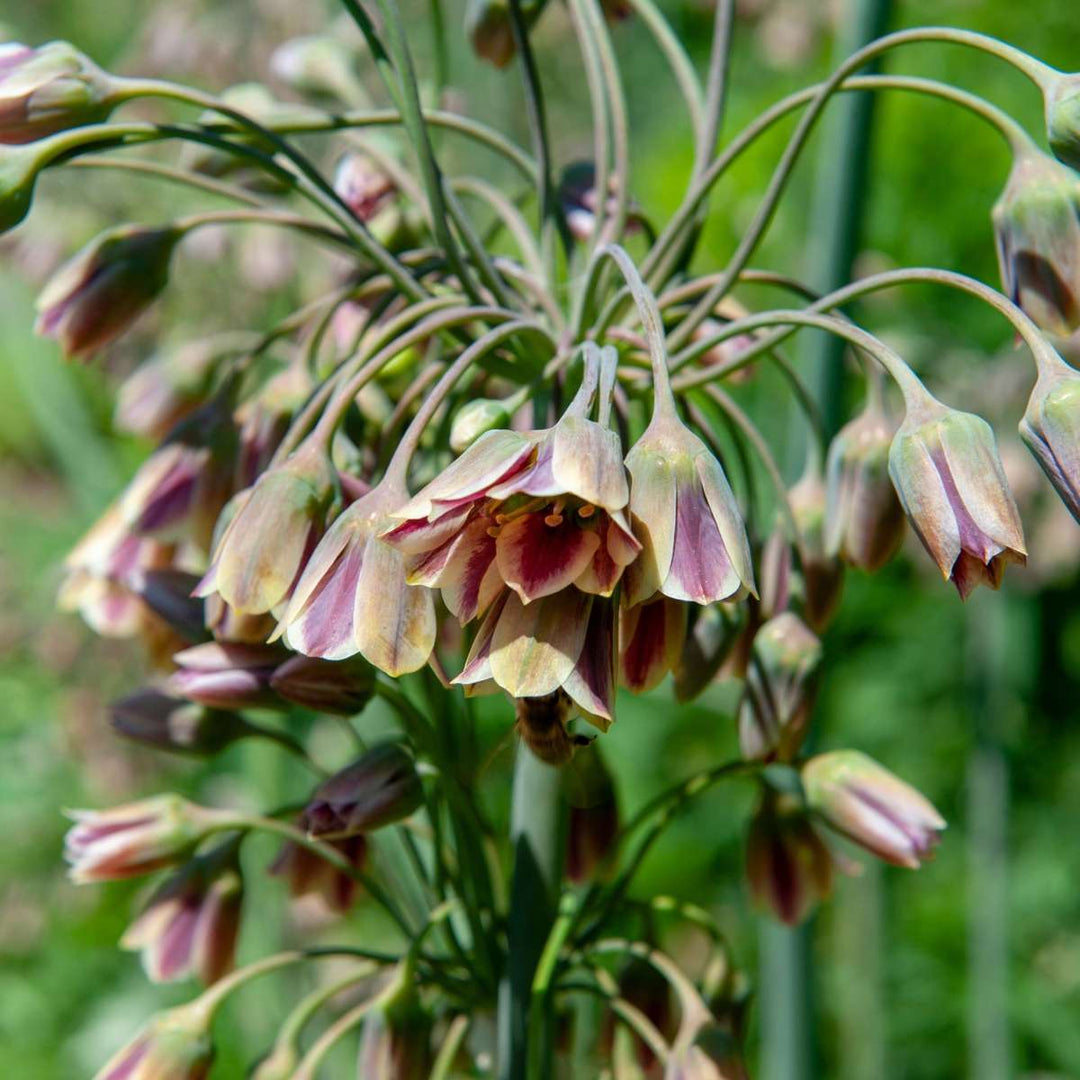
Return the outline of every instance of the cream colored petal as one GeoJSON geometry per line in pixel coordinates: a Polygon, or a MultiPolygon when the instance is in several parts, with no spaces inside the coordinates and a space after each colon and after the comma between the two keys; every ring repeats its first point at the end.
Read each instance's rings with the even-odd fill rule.
{"type": "Polygon", "coordinates": [[[757,597],[751,553],[744,522],[733,492],[720,464],[710,453],[706,452],[695,459],[695,464],[707,501],[712,512],[731,563],[747,591],[757,597]]]}
{"type": "Polygon", "coordinates": [[[617,434],[593,421],[574,416],[566,416],[557,424],[553,433],[552,470],[556,483],[563,492],[576,495],[585,501],[612,511],[624,508],[629,502],[629,490],[622,458],[622,446],[617,434]]]}
{"type": "Polygon", "coordinates": [[[628,604],[636,604],[652,596],[659,588],[668,575],[674,551],[676,508],[676,481],[673,468],[663,453],[639,442],[627,456],[626,465],[631,477],[630,509],[634,535],[643,547],[633,565],[634,574],[628,576],[631,592],[627,597],[628,604]]]}

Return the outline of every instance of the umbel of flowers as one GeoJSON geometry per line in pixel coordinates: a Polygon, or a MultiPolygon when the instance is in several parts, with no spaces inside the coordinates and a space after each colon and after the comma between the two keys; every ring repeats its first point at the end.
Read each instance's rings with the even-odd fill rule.
{"type": "MultiPolygon", "coordinates": [[[[672,814],[712,785],[735,779],[756,789],[744,864],[751,899],[786,923],[800,922],[825,895],[850,846],[909,869],[932,856],[945,822],[922,794],[855,749],[805,750],[845,569],[877,573],[897,555],[906,522],[961,598],[1027,558],[1021,523],[988,423],[938,400],[894,351],[835,309],[876,289],[923,281],[972,293],[1006,318],[1034,358],[1038,374],[1019,430],[1059,495],[1080,520],[1080,378],[1066,360],[1080,349],[1080,79],[999,41],[938,27],[883,37],[719,147],[733,2],[721,0],[705,84],[656,10],[641,21],[669,59],[693,124],[694,164],[680,207],[663,223],[632,199],[626,99],[609,25],[640,6],[569,0],[570,29],[581,52],[596,130],[592,161],[566,162],[545,120],[543,75],[530,36],[546,5],[470,0],[464,31],[481,59],[522,70],[532,146],[422,96],[397,0],[343,0],[366,48],[336,34],[284,43],[271,64],[278,79],[314,103],[283,102],[252,84],[216,95],[156,79],[113,76],[67,43],[0,45],[0,230],[16,228],[30,212],[39,175],[93,152],[98,166],[166,177],[230,204],[159,224],[113,225],[59,269],[40,297],[37,328],[73,360],[107,355],[117,338],[146,342],[144,315],[188,264],[184,239],[205,226],[269,225],[346,260],[335,284],[274,326],[191,341],[145,359],[119,390],[118,427],[155,439],[156,448],[67,559],[60,599],[100,633],[144,642],[150,679],[112,707],[116,733],[164,752],[210,756],[243,739],[262,739],[304,762],[311,779],[285,806],[208,807],[172,793],[75,814],[65,851],[76,882],[159,876],[123,939],[155,982],[195,978],[209,987],[190,1003],[152,1018],[99,1073],[99,1080],[194,1080],[212,1067],[214,1019],[222,1002],[257,976],[335,956],[337,974],[299,999],[253,1076],[312,1078],[335,1043],[358,1031],[364,1077],[566,1075],[560,1024],[582,1021],[582,993],[611,1007],[590,1060],[635,1061],[668,1077],[742,1077],[747,992],[721,928],[699,909],[672,912],[707,930],[709,954],[696,981],[677,968],[651,918],[640,941],[611,935],[643,906],[629,895],[636,869],[672,814]],[[947,270],[915,267],[872,276],[801,306],[749,311],[736,293],[818,116],[840,91],[912,91],[951,100],[1000,132],[1014,162],[992,216],[1003,291],[947,270]],[[779,342],[805,325],[842,337],[867,367],[867,404],[827,446],[810,446],[803,478],[789,491],[755,422],[727,391],[780,358],[779,342]],[[679,703],[702,695],[717,678],[742,682],[737,721],[718,715],[715,744],[732,752],[622,820],[618,769],[604,757],[620,689],[665,703],[669,673],[679,703]],[[857,73],[893,45],[938,40],[980,49],[1020,69],[1043,94],[1052,158],[995,106],[942,83],[857,73]],[[269,873],[326,921],[365,903],[379,912],[376,930],[234,967],[247,917],[260,918],[266,885],[247,860],[248,837],[266,831],[282,842],[269,873]],[[802,114],[739,247],[719,273],[695,276],[694,253],[712,187],[760,133],[796,109],[802,114]],[[479,745],[476,695],[492,695],[519,739],[509,844],[482,793],[499,746],[479,745]],[[312,734],[312,714],[354,720],[375,698],[397,726],[338,760],[312,734]],[[453,139],[498,157],[515,178],[505,189],[448,167],[453,139]],[[756,477],[772,480],[778,526],[748,528],[748,494],[756,477]],[[128,119],[126,102],[158,98],[158,120],[128,119]]],[[[447,56],[442,20],[414,28],[447,56]]]]}

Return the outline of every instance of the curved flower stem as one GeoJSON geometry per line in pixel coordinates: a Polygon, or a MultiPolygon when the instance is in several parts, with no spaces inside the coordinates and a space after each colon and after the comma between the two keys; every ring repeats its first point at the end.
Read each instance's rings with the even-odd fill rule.
{"type": "Polygon", "coordinates": [[[902,44],[930,41],[949,41],[981,48],[1011,62],[1040,86],[1040,73],[1053,70],[1011,46],[979,34],[947,28],[918,28],[887,35],[855,52],[819,88],[802,116],[783,153],[755,215],[727,266],[724,277],[706,293],[673,335],[672,348],[683,343],[726,293],[753,252],[767,228],[800,152],[828,100],[846,77],[877,56],[902,44]]]}
{"type": "MultiPolygon", "coordinates": [[[[942,284],[970,294],[989,304],[1007,318],[1028,346],[1037,364],[1055,364],[1063,362],[1034,322],[1015,304],[992,287],[960,273],[934,268],[913,268],[885,272],[867,277],[821,297],[807,308],[807,312],[828,311],[870,293],[897,285],[921,282],[942,284]]],[[[765,337],[730,361],[720,364],[706,372],[685,373],[672,381],[676,391],[682,391],[696,385],[722,378],[745,365],[796,331],[793,326],[765,337]]],[[[720,332],[690,346],[675,358],[672,367],[675,371],[721,341],[753,328],[747,325],[757,319],[756,315],[730,322],[720,332]]]]}
{"type": "Polygon", "coordinates": [[[695,69],[680,40],[674,32],[665,16],[653,0],[630,0],[631,5],[665,56],[685,102],[695,136],[703,130],[704,116],[703,93],[695,69]]]}
{"type": "Polygon", "coordinates": [[[275,1041],[275,1047],[289,1047],[297,1052],[299,1048],[299,1041],[304,1029],[322,1007],[343,991],[368,978],[378,970],[378,965],[374,962],[368,962],[358,966],[351,974],[335,981],[328,986],[320,987],[302,999],[299,1003],[286,1017],[275,1041]]]}
{"type": "Polygon", "coordinates": [[[715,15],[703,122],[697,132],[697,144],[692,180],[697,180],[707,167],[713,156],[724,116],[735,7],[734,0],[718,0],[715,15]]]}
{"type": "Polygon", "coordinates": [[[468,1032],[471,1021],[467,1014],[459,1014],[450,1022],[445,1036],[437,1054],[428,1080],[449,1080],[457,1056],[468,1032]]]}
{"type": "Polygon", "coordinates": [[[154,161],[87,156],[70,161],[71,165],[81,168],[121,170],[155,177],[194,188],[223,198],[242,203],[255,208],[268,208],[263,201],[240,188],[191,171],[176,168],[154,161]]]}
{"type": "Polygon", "coordinates": [[[546,272],[542,258],[527,224],[515,205],[493,185],[478,177],[459,177],[450,181],[452,188],[471,195],[485,202],[493,211],[512,237],[519,250],[527,270],[539,281],[543,281],[546,272]]]}
{"type": "Polygon", "coordinates": [[[227,224],[260,224],[273,225],[292,229],[351,251],[353,247],[347,236],[300,215],[269,209],[238,209],[232,210],[206,211],[175,220],[173,226],[183,232],[191,232],[200,227],[227,224]]]}
{"type": "Polygon", "coordinates": [[[377,1006],[379,999],[377,995],[358,1004],[343,1014],[320,1035],[308,1050],[293,1073],[290,1080],[315,1080],[321,1063],[328,1053],[341,1039],[362,1022],[367,1015],[377,1006]]]}
{"type": "Polygon", "coordinates": [[[647,1046],[661,1063],[666,1063],[670,1057],[671,1049],[661,1033],[643,1011],[619,995],[618,986],[610,972],[598,966],[589,965],[585,967],[595,980],[595,985],[582,983],[562,984],[561,988],[565,990],[577,990],[598,995],[604,999],[612,1013],[647,1046]]]}

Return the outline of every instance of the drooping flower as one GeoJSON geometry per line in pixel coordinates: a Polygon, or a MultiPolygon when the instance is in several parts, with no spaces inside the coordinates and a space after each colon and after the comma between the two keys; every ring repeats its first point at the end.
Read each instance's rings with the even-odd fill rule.
{"type": "Polygon", "coordinates": [[[675,669],[679,662],[686,639],[688,610],[686,604],[659,594],[652,599],[631,607],[622,604],[619,613],[619,672],[621,684],[635,693],[644,693],[658,685],[667,673],[675,669]]]}
{"type": "Polygon", "coordinates": [[[299,449],[282,464],[263,473],[253,487],[237,498],[235,512],[216,544],[211,565],[197,592],[204,596],[215,591],[240,614],[266,613],[289,598],[292,588],[323,533],[328,510],[335,493],[334,471],[324,451],[312,447],[299,449]]]}
{"type": "Polygon", "coordinates": [[[200,807],[177,795],[166,794],[100,811],[72,811],[68,813],[75,823],[65,838],[65,858],[70,865],[69,876],[78,883],[123,879],[141,875],[179,862],[192,852],[196,846],[221,820],[217,812],[200,807]]]}
{"type": "Polygon", "coordinates": [[[1058,73],[1050,82],[1048,91],[1045,95],[1045,115],[1048,139],[1051,147],[1059,160],[1075,169],[1080,169],[1080,73],[1058,73]]]}
{"type": "Polygon", "coordinates": [[[18,144],[27,143],[59,131],[105,120],[117,102],[114,80],[67,42],[53,41],[35,49],[12,41],[0,44],[0,144],[18,144]]]}
{"type": "Polygon", "coordinates": [[[403,963],[395,969],[384,990],[380,993],[376,1006],[364,1019],[358,1056],[358,1075],[371,1080],[427,1080],[433,1064],[431,1045],[432,1020],[416,992],[415,975],[408,964],[403,963]]]}
{"type": "Polygon", "coordinates": [[[95,1075],[94,1080],[206,1080],[215,1056],[209,1030],[209,1016],[198,1000],[191,1003],[159,1013],[95,1075]]]}
{"type": "Polygon", "coordinates": [[[1080,175],[1032,146],[1016,154],[1006,187],[992,212],[1003,291],[1045,331],[1066,339],[1080,328],[1080,175]]]}
{"type": "Polygon", "coordinates": [[[287,660],[290,654],[280,645],[222,642],[207,642],[181,651],[173,656],[178,669],[167,679],[166,688],[170,693],[211,708],[224,710],[274,706],[281,703],[271,687],[271,679],[277,667],[287,660]]]}
{"type": "MultiPolygon", "coordinates": [[[[270,875],[285,879],[291,896],[295,899],[310,896],[316,897],[329,912],[342,914],[349,910],[356,898],[359,884],[355,878],[332,864],[319,854],[291,841],[286,841],[269,870],[270,875]]],[[[368,842],[362,833],[343,839],[325,841],[347,859],[357,870],[363,866],[366,857],[368,842]]]]}
{"type": "Polygon", "coordinates": [[[1055,363],[1040,360],[1038,377],[1019,427],[1020,434],[1056,490],[1062,501],[1076,520],[1080,522],[1080,374],[1063,362],[1055,363]]]}
{"type": "Polygon", "coordinates": [[[831,828],[888,862],[916,869],[931,856],[946,822],[923,795],[863,753],[851,750],[816,755],[802,765],[801,772],[808,807],[820,815],[831,828]]]}
{"type": "Polygon", "coordinates": [[[107,230],[93,240],[58,271],[46,286],[36,303],[39,314],[35,329],[37,333],[58,340],[67,358],[81,358],[95,352],[126,331],[166,286],[172,254],[183,233],[176,228],[148,228],[126,225],[107,230]]]}
{"type": "Polygon", "coordinates": [[[507,0],[468,0],[465,15],[465,31],[476,55],[501,69],[509,63],[517,52],[507,0]]]}
{"type": "Polygon", "coordinates": [[[142,689],[110,705],[110,721],[114,730],[124,737],[156,749],[199,755],[211,755],[252,732],[250,727],[238,713],[212,708],[152,689],[142,689]]]}
{"type": "Polygon", "coordinates": [[[827,508],[826,491],[817,461],[811,459],[800,480],[788,491],[788,501],[798,534],[797,550],[802,590],[802,612],[806,622],[817,632],[822,632],[835,614],[840,602],[844,583],[843,564],[836,556],[826,551],[825,538],[827,508]]]}
{"type": "Polygon", "coordinates": [[[393,178],[370,156],[362,151],[354,151],[345,155],[338,164],[334,179],[334,188],[337,193],[361,221],[371,222],[395,195],[397,188],[393,178]]]}
{"type": "Polygon", "coordinates": [[[237,854],[238,843],[231,839],[216,849],[193,859],[182,867],[156,890],[122,938],[120,947],[141,952],[144,969],[152,982],[169,982],[194,976],[208,986],[233,969],[243,894],[243,885],[237,854]]]}
{"type": "Polygon", "coordinates": [[[385,482],[350,505],[335,521],[313,552],[297,582],[281,624],[288,646],[305,655],[340,661],[358,653],[382,671],[395,676],[417,670],[427,662],[435,642],[436,624],[433,597],[429,589],[408,584],[404,556],[378,535],[391,526],[390,512],[403,501],[399,487],[385,482]]]}
{"type": "Polygon", "coordinates": [[[963,599],[979,584],[999,587],[1007,563],[1027,561],[1021,522],[998,455],[992,428],[978,416],[948,409],[927,394],[919,404],[910,407],[890,449],[889,472],[909,522],[947,580],[952,580],[963,599]]]}

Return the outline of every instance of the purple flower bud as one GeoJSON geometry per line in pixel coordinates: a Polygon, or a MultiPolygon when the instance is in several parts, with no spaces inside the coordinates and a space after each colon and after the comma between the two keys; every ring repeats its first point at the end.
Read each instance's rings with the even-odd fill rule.
{"type": "Polygon", "coordinates": [[[209,1074],[214,1055],[209,1029],[209,1014],[197,1001],[159,1013],[95,1075],[94,1080],[204,1080],[209,1074]]]}
{"type": "Polygon", "coordinates": [[[508,65],[517,52],[507,0],[468,0],[465,15],[465,32],[477,56],[501,69],[508,65]]]}
{"type": "Polygon", "coordinates": [[[904,528],[904,514],[888,475],[888,457],[894,429],[880,408],[872,401],[861,414],[843,427],[830,443],[826,467],[825,551],[866,572],[877,571],[894,555],[902,540],[904,528]]]}
{"type": "Polygon", "coordinates": [[[1080,523],[1080,373],[1062,363],[1052,367],[1041,364],[1038,378],[1019,428],[1022,438],[1034,455],[1063,502],[1075,519],[1080,523]]]}
{"type": "Polygon", "coordinates": [[[362,222],[371,222],[396,193],[397,187],[392,177],[369,155],[361,151],[354,151],[345,155],[338,164],[334,179],[334,190],[362,222]]]}
{"type": "Polygon", "coordinates": [[[375,669],[359,656],[342,661],[331,661],[297,655],[276,668],[269,683],[276,694],[288,701],[313,711],[345,716],[353,715],[361,711],[372,696],[375,678],[375,669]]]}
{"type": "Polygon", "coordinates": [[[656,599],[632,606],[621,605],[619,611],[619,667],[620,683],[634,693],[643,693],[656,687],[677,664],[681,655],[686,637],[688,605],[657,593],[656,599]]]}
{"type": "Polygon", "coordinates": [[[149,228],[127,225],[107,230],[92,241],[61,268],[46,286],[38,300],[37,333],[58,340],[67,358],[81,358],[98,350],[126,331],[166,286],[172,253],[182,234],[174,228],[149,228]]]}
{"type": "Polygon", "coordinates": [[[787,925],[798,925],[818,902],[829,894],[832,880],[833,862],[827,847],[793,797],[769,791],[765,794],[750,823],[746,859],[747,878],[755,906],[770,912],[787,925]]]}
{"type": "Polygon", "coordinates": [[[110,705],[110,721],[115,731],[124,737],[156,749],[199,755],[211,755],[250,733],[249,726],[235,713],[208,708],[201,704],[170,696],[152,689],[143,689],[110,705]]]}
{"type": "Polygon", "coordinates": [[[915,868],[932,855],[946,822],[924,796],[867,756],[857,751],[837,751],[815,756],[803,764],[801,772],[808,807],[820,814],[829,826],[879,857],[896,865],[915,868]]]}
{"type": "Polygon", "coordinates": [[[991,427],[978,416],[946,408],[928,395],[924,404],[910,410],[893,441],[889,458],[889,472],[910,524],[947,579],[952,580],[963,599],[979,584],[999,587],[1007,562],[1027,562],[1021,523],[999,456],[991,427]]]}
{"type": "Polygon", "coordinates": [[[192,594],[199,581],[198,577],[185,571],[171,568],[152,568],[144,571],[138,580],[132,583],[135,590],[146,605],[183,639],[191,645],[205,641],[209,635],[206,629],[204,603],[192,594]]]}
{"type": "Polygon", "coordinates": [[[795,614],[786,611],[768,621],[758,631],[753,643],[754,661],[749,668],[743,697],[739,709],[739,736],[743,757],[753,759],[789,761],[803,742],[816,688],[816,676],[822,655],[821,641],[795,614]]]}
{"type": "Polygon", "coordinates": [[[1045,331],[1066,338],[1080,327],[1080,175],[1033,147],[1017,154],[1007,184],[992,213],[1003,291],[1045,331]]]}
{"type": "Polygon", "coordinates": [[[398,743],[384,743],[370,748],[355,762],[320,785],[303,813],[302,824],[310,835],[322,839],[340,839],[373,830],[408,817],[420,806],[423,797],[422,786],[412,757],[398,743]]]}
{"type": "MultiPolygon", "coordinates": [[[[587,242],[595,231],[599,200],[596,185],[595,166],[590,162],[575,162],[565,169],[559,182],[558,197],[567,226],[572,236],[580,242],[587,242]]],[[[627,207],[626,233],[631,235],[641,230],[640,211],[635,203],[627,207]]],[[[614,212],[616,181],[613,176],[609,183],[608,200],[604,210],[608,213],[614,212]]]]}
{"type": "Polygon", "coordinates": [[[1060,74],[1051,80],[1048,90],[1045,94],[1045,115],[1048,138],[1051,148],[1059,160],[1075,169],[1080,169],[1080,73],[1060,74]]]}
{"type": "Polygon", "coordinates": [[[747,605],[731,603],[719,603],[698,610],[686,635],[682,650],[674,671],[674,684],[676,699],[681,702],[689,702],[698,697],[717,675],[727,659],[731,656],[747,623],[747,605]]]}
{"type": "MultiPolygon", "coordinates": [[[[320,855],[302,846],[289,841],[284,844],[269,871],[272,876],[285,878],[291,897],[317,896],[328,911],[341,915],[350,909],[355,899],[358,888],[356,879],[337,868],[320,855]]],[[[325,841],[347,858],[352,866],[358,869],[363,866],[367,851],[367,840],[362,834],[343,839],[325,841]]]]}
{"type": "Polygon", "coordinates": [[[121,430],[153,439],[161,439],[205,401],[210,391],[216,367],[223,354],[221,347],[212,340],[189,343],[180,348],[151,358],[141,363],[119,388],[114,417],[114,425],[121,430]]]}
{"type": "Polygon", "coordinates": [[[788,493],[789,504],[799,532],[799,552],[802,587],[803,614],[807,624],[817,632],[823,632],[838,608],[843,587],[843,564],[834,556],[825,552],[826,492],[818,467],[815,463],[788,493]]]}
{"type": "Polygon", "coordinates": [[[238,843],[231,840],[220,847],[185,864],[156,890],[137,919],[126,931],[121,941],[121,948],[142,952],[143,966],[150,980],[157,983],[174,981],[194,976],[208,986],[233,969],[242,904],[243,886],[237,854],[238,843]]]}
{"type": "Polygon", "coordinates": [[[34,49],[14,42],[0,44],[0,144],[28,143],[55,132],[106,119],[117,101],[113,80],[84,55],[66,42],[55,41],[34,49]]]}
{"type": "Polygon", "coordinates": [[[167,689],[175,695],[215,709],[238,709],[250,707],[273,707],[281,704],[270,685],[275,669],[290,655],[281,647],[276,645],[208,642],[181,651],[173,657],[179,669],[168,678],[167,689]]]}
{"type": "Polygon", "coordinates": [[[76,822],[65,837],[65,858],[70,865],[69,876],[77,883],[122,879],[145,874],[181,861],[198,845],[221,819],[215,812],[198,806],[175,794],[166,794],[100,811],[70,811],[69,816],[76,822]]]}

